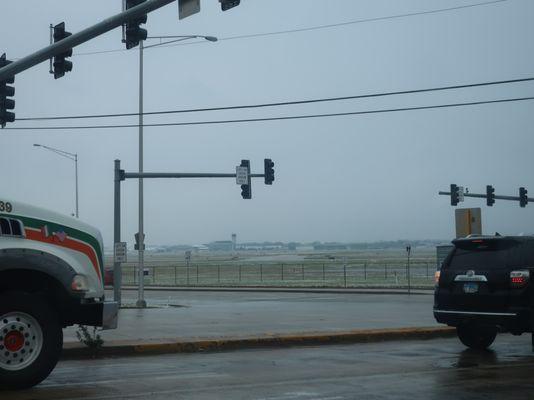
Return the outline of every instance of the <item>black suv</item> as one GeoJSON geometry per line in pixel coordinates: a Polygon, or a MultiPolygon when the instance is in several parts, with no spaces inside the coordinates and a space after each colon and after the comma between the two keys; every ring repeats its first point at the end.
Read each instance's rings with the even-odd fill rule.
{"type": "Polygon", "coordinates": [[[457,328],[457,334],[462,343],[470,348],[485,349],[492,344],[498,332],[509,332],[515,335],[519,335],[525,332],[532,332],[531,316],[533,293],[530,283],[531,270],[534,272],[534,236],[471,236],[453,241],[454,246],[436,274],[436,283],[434,303],[434,315],[437,321],[457,328]]]}

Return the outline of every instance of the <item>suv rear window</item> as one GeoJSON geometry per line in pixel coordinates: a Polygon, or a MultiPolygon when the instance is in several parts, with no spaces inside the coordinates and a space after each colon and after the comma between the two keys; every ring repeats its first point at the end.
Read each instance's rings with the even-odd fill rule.
{"type": "Polygon", "coordinates": [[[453,269],[480,268],[494,269],[521,266],[525,266],[527,262],[524,245],[512,240],[475,240],[471,241],[463,241],[455,243],[455,248],[446,261],[443,267],[453,269]]]}

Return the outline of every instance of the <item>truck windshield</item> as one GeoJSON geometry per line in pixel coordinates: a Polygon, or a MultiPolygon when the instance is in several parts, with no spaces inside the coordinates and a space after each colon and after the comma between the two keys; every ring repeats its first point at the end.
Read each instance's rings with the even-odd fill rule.
{"type": "Polygon", "coordinates": [[[513,241],[491,240],[475,240],[455,243],[455,249],[445,264],[445,268],[455,269],[478,268],[486,268],[491,269],[511,267],[520,264],[520,260],[518,256],[519,248],[518,243],[513,241]]]}

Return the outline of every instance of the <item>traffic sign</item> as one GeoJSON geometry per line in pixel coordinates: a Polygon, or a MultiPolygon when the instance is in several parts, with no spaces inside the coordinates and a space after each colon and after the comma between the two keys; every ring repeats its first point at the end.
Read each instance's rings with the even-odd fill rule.
{"type": "Polygon", "coordinates": [[[456,233],[456,237],[458,238],[467,236],[471,234],[482,234],[481,212],[481,208],[468,208],[464,209],[455,209],[456,233]]]}
{"type": "Polygon", "coordinates": [[[248,168],[245,166],[236,166],[236,184],[239,185],[244,185],[248,184],[248,168]]]}
{"type": "Polygon", "coordinates": [[[179,11],[179,18],[180,20],[200,12],[200,0],[180,0],[178,1],[179,11]]]}
{"type": "Polygon", "coordinates": [[[120,263],[127,262],[127,243],[125,242],[119,242],[114,244],[114,262],[116,263],[120,263]]]}
{"type": "Polygon", "coordinates": [[[464,202],[465,197],[464,196],[464,188],[463,186],[459,186],[458,189],[458,199],[460,202],[464,202]]]}

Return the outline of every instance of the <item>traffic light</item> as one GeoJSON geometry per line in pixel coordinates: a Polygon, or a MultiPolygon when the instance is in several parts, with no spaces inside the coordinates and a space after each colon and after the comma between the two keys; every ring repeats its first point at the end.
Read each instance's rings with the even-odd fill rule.
{"type": "Polygon", "coordinates": [[[221,7],[222,11],[226,11],[230,9],[240,5],[240,0],[219,0],[221,4],[221,7]]]}
{"type": "Polygon", "coordinates": [[[492,207],[495,202],[495,190],[492,185],[487,185],[486,188],[486,196],[487,206],[488,206],[492,207]]]}
{"type": "MultiPolygon", "coordinates": [[[[125,38],[126,48],[130,49],[139,45],[140,41],[146,40],[148,35],[147,31],[139,26],[142,24],[146,24],[147,20],[147,15],[145,14],[135,19],[131,20],[126,23],[125,34],[125,38]]],[[[126,0],[126,9],[132,8],[146,1],[147,0],[126,0]]]]}
{"type": "MultiPolygon", "coordinates": [[[[53,68],[53,72],[55,80],[64,76],[66,72],[72,71],[73,63],[64,59],[71,57],[73,53],[71,48],[63,53],[59,54],[54,57],[53,68]]],[[[61,22],[53,27],[53,32],[54,44],[72,35],[72,33],[65,31],[65,23],[61,22]]]]}
{"type": "Polygon", "coordinates": [[[248,171],[248,183],[246,184],[241,185],[241,195],[243,199],[251,199],[251,186],[250,165],[250,161],[248,160],[242,160],[240,166],[242,167],[246,167],[248,171]]]}
{"type": "Polygon", "coordinates": [[[450,187],[451,205],[453,206],[457,206],[460,200],[460,197],[459,188],[457,185],[453,184],[451,184],[450,187]]]}
{"type": "MultiPolygon", "coordinates": [[[[15,100],[8,97],[13,97],[15,93],[15,88],[9,85],[14,83],[14,77],[10,78],[0,82],[0,125],[2,128],[5,127],[6,123],[10,123],[15,121],[15,113],[8,111],[10,110],[14,110],[15,106],[15,100]]],[[[11,61],[6,59],[6,54],[4,53],[0,58],[0,68],[4,67],[11,63],[11,61]]]]}
{"type": "Polygon", "coordinates": [[[527,196],[528,192],[524,187],[520,187],[519,190],[519,195],[520,207],[524,207],[523,208],[528,204],[528,198],[527,196]]]}
{"type": "Polygon", "coordinates": [[[266,185],[272,185],[272,184],[275,179],[274,174],[274,170],[273,168],[275,164],[273,163],[271,159],[264,159],[264,181],[266,185]]]}
{"type": "MultiPolygon", "coordinates": [[[[135,239],[134,250],[139,250],[139,241],[140,237],[139,233],[135,233],[134,235],[135,239]]],[[[144,238],[145,240],[145,234],[143,234],[143,251],[146,248],[144,238]]]]}

